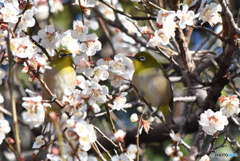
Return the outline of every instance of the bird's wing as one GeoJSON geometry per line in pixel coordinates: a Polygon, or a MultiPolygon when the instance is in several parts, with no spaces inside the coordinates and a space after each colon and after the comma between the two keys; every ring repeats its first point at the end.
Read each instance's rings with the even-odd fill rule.
{"type": "Polygon", "coordinates": [[[162,75],[162,73],[160,73],[156,70],[155,69],[151,70],[148,69],[141,73],[142,74],[139,73],[133,77],[133,83],[137,88],[142,96],[144,97],[147,102],[153,106],[158,107],[169,103],[172,96],[171,88],[170,85],[169,80],[162,75]]]}
{"type": "Polygon", "coordinates": [[[158,75],[156,74],[149,79],[144,93],[146,93],[146,98],[148,101],[149,99],[151,103],[152,101],[152,105],[156,107],[164,106],[165,105],[169,105],[171,97],[172,97],[170,84],[168,79],[160,75],[158,75]],[[149,92],[147,93],[145,92],[149,92]]]}

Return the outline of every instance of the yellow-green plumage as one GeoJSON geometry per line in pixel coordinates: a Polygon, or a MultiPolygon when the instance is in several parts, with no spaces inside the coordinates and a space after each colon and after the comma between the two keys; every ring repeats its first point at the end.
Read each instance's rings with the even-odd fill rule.
{"type": "MultiPolygon", "coordinates": [[[[47,85],[53,94],[55,94],[58,99],[62,99],[63,95],[64,95],[64,91],[68,90],[72,90],[75,88],[76,80],[76,73],[73,67],[73,64],[71,55],[67,55],[63,57],[56,57],[51,61],[50,65],[52,68],[53,69],[46,70],[44,74],[44,80],[47,85]]],[[[46,99],[51,99],[51,98],[48,93],[44,88],[43,91],[43,98],[46,99]]]]}
{"type": "Polygon", "coordinates": [[[161,66],[153,56],[146,52],[139,52],[141,53],[137,53],[133,60],[135,69],[135,73],[134,73],[132,82],[147,102],[153,106],[160,109],[166,117],[166,114],[167,116],[170,110],[169,107],[171,106],[172,102],[172,98],[173,98],[171,86],[169,81],[165,75],[161,68],[161,66]]]}

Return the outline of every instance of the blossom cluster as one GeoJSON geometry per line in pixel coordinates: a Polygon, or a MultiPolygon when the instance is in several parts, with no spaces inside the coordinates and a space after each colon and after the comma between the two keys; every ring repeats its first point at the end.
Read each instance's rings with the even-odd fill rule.
{"type": "Polygon", "coordinates": [[[228,117],[232,117],[235,115],[239,114],[240,110],[239,103],[239,98],[235,95],[231,95],[233,96],[223,96],[219,97],[218,101],[221,108],[220,111],[215,112],[210,109],[209,109],[200,115],[200,119],[199,123],[202,127],[203,130],[209,135],[213,135],[218,131],[222,131],[227,124],[228,126],[228,117]]]}
{"type": "MultiPolygon", "coordinates": [[[[9,123],[4,117],[0,112],[0,143],[1,145],[6,136],[11,130],[9,123]]],[[[2,95],[0,93],[0,104],[1,108],[4,101],[4,99],[2,95]]]]}
{"type": "Polygon", "coordinates": [[[150,29],[144,28],[142,28],[144,34],[146,34],[149,38],[148,45],[154,47],[159,47],[163,45],[169,45],[170,40],[175,37],[175,33],[176,29],[180,29],[181,30],[194,26],[194,25],[197,20],[198,19],[203,21],[201,22],[207,22],[211,25],[214,25],[218,23],[221,23],[222,21],[221,17],[219,13],[221,11],[221,7],[220,5],[213,2],[212,3],[205,5],[202,4],[199,13],[195,14],[193,10],[189,10],[189,9],[188,5],[183,5],[181,10],[176,11],[170,11],[163,9],[161,9],[158,13],[156,22],[156,26],[157,30],[154,31],[154,34],[150,29]]]}

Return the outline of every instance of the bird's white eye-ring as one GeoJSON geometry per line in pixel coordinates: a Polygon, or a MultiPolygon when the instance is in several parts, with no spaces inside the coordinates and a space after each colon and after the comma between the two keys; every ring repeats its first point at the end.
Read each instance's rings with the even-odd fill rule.
{"type": "Polygon", "coordinates": [[[139,59],[141,61],[145,61],[146,58],[144,56],[140,56],[139,59]]]}
{"type": "Polygon", "coordinates": [[[58,54],[59,58],[62,58],[66,56],[67,54],[62,52],[58,54]]]}
{"type": "Polygon", "coordinates": [[[66,56],[71,56],[73,54],[69,53],[66,53],[62,52],[58,54],[59,58],[62,58],[66,56]]]}

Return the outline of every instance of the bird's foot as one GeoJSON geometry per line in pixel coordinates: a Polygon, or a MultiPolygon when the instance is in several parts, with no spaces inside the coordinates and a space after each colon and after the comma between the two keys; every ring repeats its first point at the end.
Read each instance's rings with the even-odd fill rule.
{"type": "Polygon", "coordinates": [[[161,112],[157,110],[156,110],[152,112],[151,111],[151,116],[156,117],[162,121],[162,122],[166,122],[166,120],[162,112],[161,112]]]}
{"type": "Polygon", "coordinates": [[[53,95],[50,101],[50,103],[54,103],[56,101],[57,97],[56,95],[53,95]]]}

